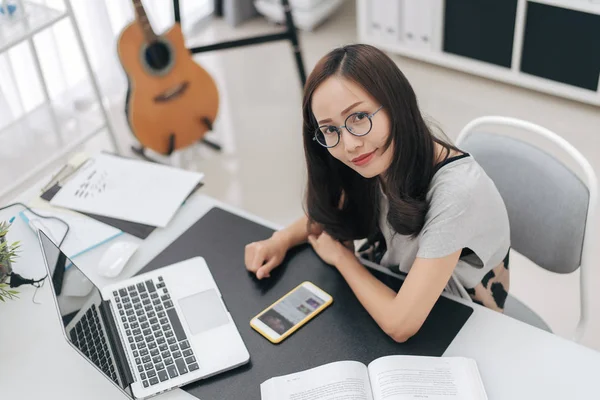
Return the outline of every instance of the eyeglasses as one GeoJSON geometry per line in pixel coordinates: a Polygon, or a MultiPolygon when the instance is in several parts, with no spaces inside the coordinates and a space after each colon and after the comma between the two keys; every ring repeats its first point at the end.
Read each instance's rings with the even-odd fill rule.
{"type": "Polygon", "coordinates": [[[344,125],[340,126],[327,125],[319,126],[314,135],[313,140],[322,146],[328,148],[334,147],[339,143],[341,135],[341,129],[344,128],[353,135],[359,137],[367,135],[372,130],[372,119],[378,111],[382,110],[383,106],[382,104],[377,110],[370,114],[363,112],[357,112],[350,115],[346,118],[344,125]]]}

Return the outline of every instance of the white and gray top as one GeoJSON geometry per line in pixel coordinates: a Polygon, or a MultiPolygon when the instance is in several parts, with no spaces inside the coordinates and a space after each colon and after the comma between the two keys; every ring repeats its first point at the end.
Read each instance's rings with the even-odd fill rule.
{"type": "Polygon", "coordinates": [[[433,177],[426,197],[429,204],[424,226],[419,235],[415,239],[395,233],[386,220],[389,206],[386,196],[382,196],[380,226],[387,249],[380,262],[381,265],[391,268],[394,272],[408,273],[416,258],[442,258],[462,249],[461,256],[454,273],[454,278],[466,289],[474,288],[495,267],[502,263],[510,249],[510,235],[508,215],[503,201],[495,185],[472,156],[467,154],[451,158],[442,163],[433,177]]]}

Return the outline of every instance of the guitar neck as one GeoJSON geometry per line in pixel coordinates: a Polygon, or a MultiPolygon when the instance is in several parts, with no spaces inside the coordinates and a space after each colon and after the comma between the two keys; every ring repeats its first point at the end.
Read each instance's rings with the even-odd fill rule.
{"type": "Polygon", "coordinates": [[[143,31],[146,42],[151,43],[157,40],[157,36],[152,27],[150,23],[143,5],[142,0],[131,0],[135,11],[136,19],[140,25],[143,31]]]}

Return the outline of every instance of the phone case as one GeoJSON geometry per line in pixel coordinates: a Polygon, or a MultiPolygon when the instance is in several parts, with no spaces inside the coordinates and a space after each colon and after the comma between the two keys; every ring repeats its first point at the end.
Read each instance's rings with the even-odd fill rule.
{"type": "Polygon", "coordinates": [[[273,344],[278,344],[288,337],[320,313],[326,308],[334,302],[332,296],[311,282],[305,281],[277,300],[272,304],[250,320],[250,326],[273,344]],[[258,318],[288,296],[306,283],[308,283],[314,286],[329,296],[329,300],[323,304],[312,313],[278,338],[274,339],[264,332],[260,327],[253,324],[253,321],[258,318]]]}

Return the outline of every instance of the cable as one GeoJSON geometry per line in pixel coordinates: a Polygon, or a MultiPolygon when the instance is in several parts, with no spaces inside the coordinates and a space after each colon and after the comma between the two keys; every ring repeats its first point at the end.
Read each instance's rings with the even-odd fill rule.
{"type": "Polygon", "coordinates": [[[12,288],[16,288],[23,285],[31,285],[36,286],[34,285],[38,284],[43,281],[47,277],[44,277],[38,280],[29,279],[25,278],[20,275],[16,273],[13,272],[8,275],[11,277],[10,283],[10,287],[12,288]]]}
{"type": "MultiPolygon", "coordinates": [[[[38,280],[30,279],[25,278],[18,274],[13,272],[9,274],[10,278],[10,287],[13,288],[18,287],[22,285],[31,285],[37,288],[36,289],[32,301],[36,304],[41,304],[37,302],[36,303],[35,299],[38,289],[43,286],[48,274],[38,280]]],[[[2,207],[0,207],[0,211],[16,206],[20,206],[24,208],[29,212],[33,214],[38,217],[45,219],[50,219],[58,221],[65,226],[66,230],[62,238],[58,244],[59,249],[64,242],[70,230],[69,224],[60,218],[52,216],[46,216],[38,214],[26,205],[20,202],[16,202],[2,207]]]]}
{"type": "Polygon", "coordinates": [[[17,203],[13,203],[6,206],[0,207],[0,211],[16,206],[20,206],[25,208],[25,209],[38,217],[46,219],[51,219],[56,220],[63,224],[66,228],[65,234],[58,244],[59,247],[61,247],[69,232],[70,228],[69,224],[60,218],[52,216],[44,216],[37,213],[31,209],[31,208],[24,204],[20,202],[15,202],[17,203]]]}

